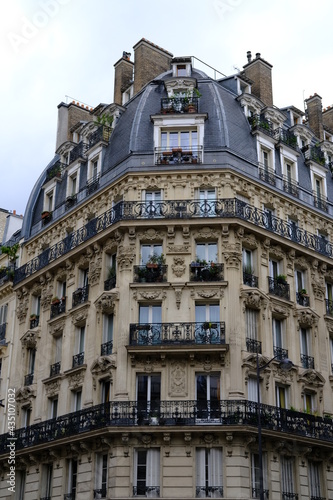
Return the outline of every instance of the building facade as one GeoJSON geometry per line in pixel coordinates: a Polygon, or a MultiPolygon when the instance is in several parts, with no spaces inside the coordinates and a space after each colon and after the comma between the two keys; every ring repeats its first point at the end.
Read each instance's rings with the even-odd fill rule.
{"type": "Polygon", "coordinates": [[[242,72],[216,81],[194,67],[190,57],[178,57],[142,38],[134,47],[134,63],[126,51],[115,65],[115,103],[88,109],[75,102],[59,105],[56,153],[31,192],[21,232],[20,261],[7,292],[15,303],[11,319],[13,326],[0,354],[10,368],[0,415],[4,422],[0,441],[1,467],[0,498],[26,500],[89,500],[95,498],[197,498],[315,500],[333,498],[333,297],[333,248],[332,244],[333,186],[331,171],[333,148],[333,110],[323,110],[317,93],[306,100],[306,114],[293,106],[279,109],[273,104],[271,65],[258,54],[250,54],[242,72]],[[283,368],[286,360],[292,360],[289,372],[283,368]],[[15,415],[16,430],[12,429],[10,416],[15,415]],[[9,489],[15,476],[15,493],[9,489]]]}

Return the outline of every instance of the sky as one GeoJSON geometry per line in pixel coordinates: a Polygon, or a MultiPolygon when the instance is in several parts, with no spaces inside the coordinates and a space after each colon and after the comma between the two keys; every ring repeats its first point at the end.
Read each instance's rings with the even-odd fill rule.
{"type": "Polygon", "coordinates": [[[1,96],[0,151],[1,184],[0,207],[23,215],[32,188],[45,167],[54,156],[57,124],[58,104],[75,100],[94,107],[100,103],[113,103],[114,65],[122,56],[123,51],[131,52],[133,61],[133,47],[142,37],[178,56],[195,56],[226,75],[236,74],[247,62],[246,53],[251,50],[253,58],[257,52],[272,65],[273,91],[274,104],[278,107],[293,105],[304,111],[304,100],[315,93],[321,95],[324,108],[333,104],[332,77],[332,28],[333,1],[328,0],[178,0],[175,4],[158,0],[4,0],[0,4],[0,59],[1,63],[0,92],[1,96]]]}

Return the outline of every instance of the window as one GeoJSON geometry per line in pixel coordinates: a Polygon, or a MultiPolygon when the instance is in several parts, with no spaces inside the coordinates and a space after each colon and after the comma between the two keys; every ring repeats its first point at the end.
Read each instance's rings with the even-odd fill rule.
{"type": "Polygon", "coordinates": [[[107,497],[107,489],[108,467],[108,454],[96,454],[95,476],[95,480],[94,499],[101,499],[107,497]]]}
{"type": "Polygon", "coordinates": [[[52,464],[43,464],[42,466],[42,470],[41,493],[41,497],[45,498],[45,499],[49,498],[50,499],[52,495],[52,483],[53,469],[52,464]]]}
{"type": "Polygon", "coordinates": [[[219,498],[223,497],[222,460],[222,448],[196,448],[196,498],[219,498]]]}
{"type": "MultiPolygon", "coordinates": [[[[248,400],[251,401],[258,402],[258,393],[257,382],[257,378],[251,377],[249,377],[247,385],[248,393],[248,400]]],[[[261,394],[261,385],[259,388],[261,394]]]]}
{"type": "Polygon", "coordinates": [[[77,170],[71,174],[68,175],[68,181],[67,192],[67,196],[73,196],[77,194],[79,185],[79,179],[78,170],[77,170]]]}
{"type": "Polygon", "coordinates": [[[112,314],[103,314],[103,341],[101,349],[101,355],[107,355],[112,354],[113,344],[113,335],[114,315],[112,314]]]}
{"type": "Polygon", "coordinates": [[[261,353],[261,344],[258,340],[258,333],[259,315],[259,311],[250,308],[246,308],[245,313],[246,337],[246,341],[247,351],[257,353],[255,352],[261,353]]]}
{"type": "Polygon", "coordinates": [[[76,391],[72,391],[73,409],[74,413],[76,411],[80,411],[82,407],[82,389],[80,389],[76,391]]]}
{"type": "Polygon", "coordinates": [[[197,243],[196,246],[196,257],[202,261],[206,261],[207,263],[212,262],[216,263],[217,261],[217,243],[197,243]]]}
{"type": "Polygon", "coordinates": [[[153,448],[148,450],[136,450],[134,457],[135,462],[134,467],[134,496],[146,496],[152,498],[160,497],[160,450],[153,448]]]}
{"type": "Polygon", "coordinates": [[[45,202],[44,206],[46,211],[52,212],[54,208],[54,190],[50,190],[52,191],[47,192],[45,198],[45,202]]]}
{"type": "Polygon", "coordinates": [[[30,426],[31,422],[31,415],[32,411],[30,406],[24,406],[26,407],[22,407],[22,427],[26,427],[30,426]]]}
{"type": "Polygon", "coordinates": [[[310,332],[308,329],[304,328],[300,328],[300,351],[301,359],[300,357],[302,367],[308,369],[313,369],[314,367],[314,362],[313,357],[309,354],[311,354],[311,347],[310,332]]]}
{"type": "MultiPolygon", "coordinates": [[[[28,351],[28,373],[31,377],[31,380],[34,373],[35,363],[36,353],[36,349],[32,348],[29,348],[28,351]]],[[[32,384],[32,379],[31,382],[32,384]]]]}
{"type": "Polygon", "coordinates": [[[67,490],[68,494],[72,500],[75,500],[76,497],[77,479],[78,464],[77,460],[73,459],[72,459],[68,461],[68,485],[67,490]]]}
{"type": "Polygon", "coordinates": [[[198,418],[203,420],[220,419],[220,401],[221,397],[220,376],[219,374],[196,374],[196,390],[197,412],[198,418]]]}
{"type": "Polygon", "coordinates": [[[109,380],[102,380],[101,383],[101,402],[104,403],[108,403],[110,400],[111,385],[109,380]]]}
{"type": "Polygon", "coordinates": [[[272,151],[262,148],[261,151],[261,166],[259,170],[259,177],[266,182],[270,184],[275,185],[275,176],[274,169],[272,166],[272,151]]]}
{"type": "Polygon", "coordinates": [[[16,470],[15,493],[15,500],[24,500],[25,487],[26,479],[26,471],[20,470],[16,470]]]}
{"type": "Polygon", "coordinates": [[[308,474],[309,480],[310,498],[313,499],[319,499],[323,497],[322,493],[321,482],[321,472],[322,464],[319,462],[309,461],[308,465],[308,469],[309,473],[308,474]]]}
{"type": "Polygon", "coordinates": [[[138,419],[144,420],[152,416],[156,416],[160,411],[161,389],[161,378],[160,374],[152,375],[137,374],[136,382],[137,400],[138,414],[138,419]]]}
{"type": "Polygon", "coordinates": [[[305,288],[305,276],[303,271],[299,270],[295,270],[295,276],[296,292],[301,292],[301,290],[305,288]]]}
{"type": "Polygon", "coordinates": [[[192,130],[180,131],[161,131],[161,144],[162,150],[169,150],[175,148],[181,148],[185,150],[190,150],[198,148],[198,133],[196,129],[192,130]]]}
{"type": "Polygon", "coordinates": [[[5,305],[0,306],[0,325],[6,324],[7,318],[7,316],[8,304],[3,304],[5,305]]]}
{"type": "Polygon", "coordinates": [[[295,493],[294,470],[294,458],[290,457],[282,456],[281,459],[281,480],[282,500],[290,500],[295,498],[295,493]]]}
{"type": "Polygon", "coordinates": [[[50,418],[56,418],[58,415],[58,397],[54,397],[49,399],[49,405],[50,411],[49,409],[50,418]]]}
{"type": "Polygon", "coordinates": [[[247,274],[252,275],[253,273],[253,258],[252,251],[248,249],[244,248],[243,249],[243,271],[247,274]]]}
{"type": "Polygon", "coordinates": [[[85,287],[88,285],[88,281],[89,269],[87,268],[85,269],[81,269],[80,272],[80,286],[85,287]]]}
{"type": "MultiPolygon", "coordinates": [[[[259,455],[255,453],[251,453],[251,478],[252,494],[252,498],[260,498],[260,472],[259,459],[259,455]]],[[[262,459],[263,479],[264,499],[268,500],[269,496],[268,483],[267,458],[267,456],[265,453],[262,455],[262,459]]]]}
{"type": "Polygon", "coordinates": [[[279,360],[283,359],[287,357],[287,350],[283,348],[284,326],[283,320],[275,318],[272,319],[273,342],[274,356],[276,356],[279,360]]]}
{"type": "Polygon", "coordinates": [[[145,191],[143,192],[144,196],[144,200],[145,202],[143,215],[148,217],[159,216],[161,215],[161,206],[162,194],[161,190],[157,191],[145,191]]]}
{"type": "Polygon", "coordinates": [[[276,279],[279,274],[280,270],[280,262],[276,260],[272,259],[270,259],[269,262],[269,269],[270,277],[273,277],[271,278],[276,279]]]}
{"type": "Polygon", "coordinates": [[[329,340],[330,346],[330,352],[331,368],[331,373],[333,373],[333,339],[331,336],[329,340]]]}
{"type": "Polygon", "coordinates": [[[220,312],[220,308],[219,304],[214,303],[208,304],[197,303],[195,306],[195,333],[196,343],[207,343],[218,342],[220,338],[221,332],[220,312]]]}
{"type": "Polygon", "coordinates": [[[40,313],[40,308],[41,298],[40,294],[39,296],[34,295],[32,298],[32,314],[35,314],[39,319],[40,313]]]}
{"type": "Polygon", "coordinates": [[[99,158],[97,157],[90,161],[89,178],[89,180],[93,180],[97,178],[99,173],[99,158]]]}
{"type": "Polygon", "coordinates": [[[275,225],[275,212],[272,208],[265,206],[263,208],[265,215],[265,223],[266,229],[271,230],[273,230],[275,225]]]}
{"type": "Polygon", "coordinates": [[[332,283],[326,282],[326,314],[333,316],[333,287],[332,283]]]}
{"type": "Polygon", "coordinates": [[[276,406],[280,408],[288,408],[288,391],[286,387],[277,384],[276,387],[276,406]]]}
{"type": "Polygon", "coordinates": [[[283,184],[284,191],[295,196],[298,196],[298,188],[296,180],[296,173],[295,164],[289,161],[284,164],[285,171],[284,175],[283,184]]]}
{"type": "Polygon", "coordinates": [[[140,259],[141,265],[146,265],[149,260],[153,255],[160,256],[162,255],[162,245],[160,244],[154,244],[148,245],[145,244],[141,245],[141,254],[140,259]]]}
{"type": "Polygon", "coordinates": [[[314,395],[308,392],[305,392],[303,397],[304,407],[304,411],[311,414],[314,410],[315,412],[314,403],[314,395]]]}
{"type": "Polygon", "coordinates": [[[180,77],[184,77],[187,76],[186,65],[177,64],[176,67],[176,76],[180,77]]]}
{"type": "Polygon", "coordinates": [[[77,327],[76,336],[75,354],[73,357],[73,368],[74,368],[83,364],[84,362],[84,358],[85,336],[85,326],[86,325],[77,327]]]}

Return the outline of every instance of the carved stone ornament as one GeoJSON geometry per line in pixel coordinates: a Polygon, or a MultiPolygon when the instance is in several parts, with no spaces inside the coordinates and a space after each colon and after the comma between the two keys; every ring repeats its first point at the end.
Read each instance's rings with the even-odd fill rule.
{"type": "Polygon", "coordinates": [[[174,263],[171,266],[173,273],[178,277],[182,277],[180,276],[184,275],[186,268],[185,263],[185,259],[182,257],[173,257],[173,259],[174,263]]]}
{"type": "Polygon", "coordinates": [[[23,347],[30,349],[35,349],[37,345],[37,341],[40,336],[39,334],[38,336],[39,330],[33,329],[35,330],[28,330],[21,338],[21,342],[23,347]]]}
{"type": "Polygon", "coordinates": [[[191,251],[190,250],[189,244],[185,243],[182,245],[174,245],[171,243],[167,245],[168,253],[183,254],[187,254],[191,251]]]}
{"type": "Polygon", "coordinates": [[[163,294],[161,290],[155,290],[153,291],[139,291],[139,293],[140,297],[146,300],[155,300],[161,298],[161,299],[165,299],[166,297],[166,293],[164,292],[163,294]]]}
{"type": "Polygon", "coordinates": [[[235,244],[233,245],[227,245],[223,254],[225,259],[227,268],[234,268],[239,269],[242,262],[242,254],[241,249],[239,244],[235,244]]]}
{"type": "Polygon", "coordinates": [[[324,378],[320,373],[316,371],[311,369],[307,369],[302,373],[300,373],[298,378],[298,382],[303,384],[302,391],[304,393],[305,386],[307,387],[318,388],[323,387],[325,383],[325,379],[324,378]]]}
{"type": "Polygon", "coordinates": [[[30,402],[31,404],[32,398],[36,397],[35,393],[31,388],[26,386],[21,388],[16,391],[16,402],[20,404],[30,402]]]}
{"type": "Polygon", "coordinates": [[[265,310],[266,309],[268,301],[267,300],[259,290],[253,290],[243,289],[241,292],[241,297],[244,299],[243,304],[243,311],[244,313],[246,308],[258,309],[258,310],[262,308],[263,306],[265,310]]]}
{"type": "Polygon", "coordinates": [[[93,375],[100,375],[104,374],[110,370],[112,367],[112,369],[116,367],[116,364],[114,359],[110,359],[110,357],[108,356],[100,356],[93,362],[90,370],[93,375]]]}
{"type": "Polygon", "coordinates": [[[270,256],[275,258],[279,260],[281,260],[285,257],[285,253],[281,248],[280,246],[271,245],[270,248],[269,252],[270,256]]]}
{"type": "Polygon", "coordinates": [[[29,294],[28,290],[24,287],[23,288],[17,291],[18,305],[17,303],[16,311],[17,317],[20,323],[23,323],[26,319],[27,314],[29,306],[29,294]]]}
{"type": "Polygon", "coordinates": [[[282,305],[277,303],[271,302],[271,310],[272,314],[278,317],[287,317],[290,315],[290,311],[288,307],[282,305]]]}
{"type": "Polygon", "coordinates": [[[201,289],[195,289],[191,290],[191,296],[192,298],[196,298],[200,297],[205,299],[209,299],[217,296],[218,297],[222,297],[224,296],[224,292],[222,289],[218,288],[211,288],[203,289],[199,288],[201,289]]]}
{"type": "Polygon", "coordinates": [[[95,261],[90,262],[89,269],[89,273],[88,277],[90,285],[94,285],[98,283],[99,283],[102,267],[102,259],[101,257],[97,257],[96,256],[95,261]]]}
{"type": "Polygon", "coordinates": [[[88,316],[89,306],[84,306],[86,307],[81,308],[73,313],[72,312],[72,317],[71,319],[73,324],[75,325],[79,325],[85,322],[88,316]]]}
{"type": "Polygon", "coordinates": [[[118,266],[120,270],[131,270],[135,255],[135,253],[133,249],[129,246],[119,245],[117,255],[117,260],[118,266]]]}
{"type": "Polygon", "coordinates": [[[59,393],[60,391],[60,380],[56,380],[51,382],[45,383],[45,390],[46,394],[48,397],[52,397],[59,393]]]}
{"type": "Polygon", "coordinates": [[[50,323],[50,327],[49,325],[51,335],[56,336],[57,336],[61,335],[64,329],[65,325],[65,319],[60,319],[53,323],[50,323]]]}
{"type": "Polygon", "coordinates": [[[299,326],[306,327],[316,327],[318,324],[319,317],[313,312],[311,310],[307,309],[304,310],[296,309],[296,315],[299,326]]]}
{"type": "Polygon", "coordinates": [[[259,244],[258,242],[253,234],[249,234],[248,236],[247,234],[243,236],[243,246],[251,250],[257,249],[259,244]]]}
{"type": "Polygon", "coordinates": [[[178,286],[174,285],[173,287],[175,292],[176,299],[176,303],[177,309],[180,309],[181,300],[182,294],[183,286],[178,286]]]}
{"type": "Polygon", "coordinates": [[[70,389],[73,390],[77,389],[83,385],[84,377],[84,371],[82,370],[79,371],[74,373],[68,377],[68,384],[70,389]]]}
{"type": "Polygon", "coordinates": [[[312,280],[312,287],[315,298],[316,299],[323,301],[325,297],[325,286],[320,283],[319,280],[312,280]]]}
{"type": "Polygon", "coordinates": [[[119,299],[119,293],[117,292],[103,292],[103,293],[95,302],[95,306],[97,310],[98,311],[104,313],[109,313],[113,312],[115,308],[115,304],[119,299]]]}
{"type": "Polygon", "coordinates": [[[215,229],[208,227],[204,227],[200,229],[202,230],[196,231],[194,235],[196,240],[209,240],[216,239],[216,229],[214,228],[215,229]]]}
{"type": "Polygon", "coordinates": [[[161,233],[152,228],[151,228],[140,234],[141,239],[145,241],[162,241],[162,237],[161,233]]]}
{"type": "Polygon", "coordinates": [[[183,361],[175,361],[170,364],[170,397],[186,397],[186,363],[183,361]]]}

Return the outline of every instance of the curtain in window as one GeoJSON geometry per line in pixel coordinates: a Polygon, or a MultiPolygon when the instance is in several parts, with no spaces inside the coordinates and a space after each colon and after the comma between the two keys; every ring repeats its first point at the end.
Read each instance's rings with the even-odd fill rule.
{"type": "Polygon", "coordinates": [[[206,491],[205,493],[206,485],[206,448],[196,448],[196,479],[197,497],[202,498],[206,497],[206,491]]]}
{"type": "Polygon", "coordinates": [[[247,338],[249,338],[253,340],[257,340],[258,338],[258,311],[251,309],[246,309],[246,334],[247,338]]]}
{"type": "Polygon", "coordinates": [[[219,490],[222,486],[222,450],[219,448],[213,448],[208,451],[208,486],[212,487],[211,494],[211,498],[218,498],[222,496],[219,490]]]}
{"type": "Polygon", "coordinates": [[[147,453],[147,463],[146,476],[147,496],[153,498],[160,496],[158,490],[153,487],[159,487],[160,483],[160,449],[150,449],[147,453]]]}
{"type": "Polygon", "coordinates": [[[292,458],[288,457],[282,457],[281,460],[281,465],[282,469],[281,473],[282,487],[282,496],[283,494],[284,493],[295,493],[294,489],[293,468],[293,464],[294,462],[292,458]]]}
{"type": "Polygon", "coordinates": [[[248,400],[251,401],[258,402],[257,391],[257,379],[252,377],[251,376],[248,380],[248,400]]]}
{"type": "Polygon", "coordinates": [[[309,475],[310,493],[310,497],[313,498],[321,498],[320,477],[320,464],[315,462],[309,462],[309,475]]]}

